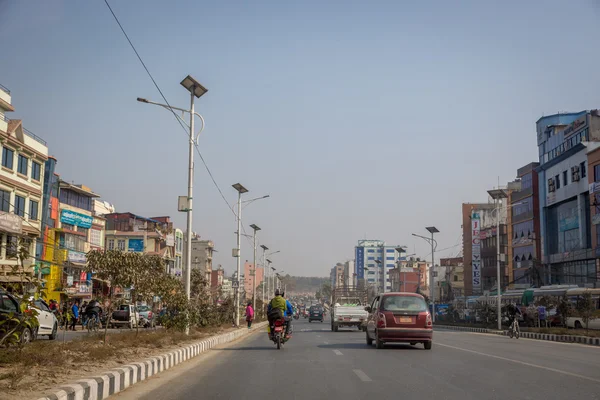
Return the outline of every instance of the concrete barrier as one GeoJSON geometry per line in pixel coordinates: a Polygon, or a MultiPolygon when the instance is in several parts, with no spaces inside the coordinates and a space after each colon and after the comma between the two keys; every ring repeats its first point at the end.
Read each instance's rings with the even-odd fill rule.
{"type": "Polygon", "coordinates": [[[256,323],[254,330],[242,329],[215,336],[206,339],[166,353],[116,368],[96,376],[79,380],[73,383],[60,386],[52,393],[37,400],[101,400],[120,392],[133,385],[195,357],[220,344],[228,343],[258,330],[266,326],[268,322],[256,323]]]}

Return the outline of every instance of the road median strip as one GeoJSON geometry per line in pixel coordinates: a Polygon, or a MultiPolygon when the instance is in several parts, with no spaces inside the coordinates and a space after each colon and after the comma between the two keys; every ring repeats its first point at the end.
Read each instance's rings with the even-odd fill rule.
{"type": "Polygon", "coordinates": [[[151,357],[144,360],[119,367],[93,377],[78,380],[74,383],[62,385],[45,397],[38,398],[38,400],[101,400],[120,392],[133,385],[195,357],[218,345],[228,343],[254,332],[260,331],[268,322],[256,323],[254,330],[241,329],[207,338],[198,342],[176,349],[160,355],[151,357]]]}
{"type": "MultiPolygon", "coordinates": [[[[524,338],[548,341],[568,343],[575,343],[596,346],[600,346],[600,338],[590,337],[584,336],[566,335],[520,331],[520,337],[524,338]]],[[[492,329],[482,328],[466,327],[446,325],[434,325],[434,328],[444,330],[449,330],[469,332],[491,334],[506,336],[508,336],[508,331],[501,331],[492,329]]]]}

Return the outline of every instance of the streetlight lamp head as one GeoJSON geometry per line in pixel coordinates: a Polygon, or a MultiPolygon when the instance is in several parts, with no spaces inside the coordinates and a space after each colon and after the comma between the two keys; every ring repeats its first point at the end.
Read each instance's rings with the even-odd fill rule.
{"type": "Polygon", "coordinates": [[[250,226],[254,231],[258,231],[262,229],[255,224],[251,224],[250,226]]]}
{"type": "Polygon", "coordinates": [[[439,233],[440,232],[436,227],[432,226],[430,227],[426,227],[426,230],[433,234],[435,233],[439,233]]]}
{"type": "Polygon", "coordinates": [[[181,85],[189,91],[194,94],[195,97],[199,98],[207,92],[208,90],[192,77],[189,75],[181,81],[181,85]]]}
{"type": "Polygon", "coordinates": [[[242,184],[238,183],[234,184],[233,183],[232,187],[237,190],[240,194],[245,193],[249,192],[248,191],[242,184]]]}
{"type": "Polygon", "coordinates": [[[395,250],[399,253],[406,253],[406,248],[402,247],[398,246],[400,247],[396,247],[395,250]]]}
{"type": "Polygon", "coordinates": [[[264,245],[260,245],[261,248],[265,251],[267,251],[269,248],[268,247],[264,245]]]}
{"type": "Polygon", "coordinates": [[[508,193],[503,189],[491,189],[493,190],[488,190],[488,193],[492,199],[497,200],[508,198],[508,193]]]}
{"type": "Polygon", "coordinates": [[[270,264],[273,262],[269,259],[266,259],[266,261],[270,264]]]}
{"type": "Polygon", "coordinates": [[[138,97],[137,100],[138,102],[149,103],[149,101],[147,99],[138,97]]]}

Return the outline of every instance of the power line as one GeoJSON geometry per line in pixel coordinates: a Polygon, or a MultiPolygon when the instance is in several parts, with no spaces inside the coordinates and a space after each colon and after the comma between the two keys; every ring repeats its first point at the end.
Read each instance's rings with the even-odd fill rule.
{"type": "MultiPolygon", "coordinates": [[[[166,97],[155,80],[141,57],[112,8],[111,7],[107,0],[104,1],[110,11],[122,32],[126,38],[132,49],[156,88],[167,105],[169,109],[186,134],[189,137],[189,131],[183,124],[172,108],[166,97]]],[[[234,215],[236,214],[232,207],[222,192],[204,158],[200,151],[197,143],[194,143],[197,152],[202,162],[214,185],[222,198],[234,215]]]]}

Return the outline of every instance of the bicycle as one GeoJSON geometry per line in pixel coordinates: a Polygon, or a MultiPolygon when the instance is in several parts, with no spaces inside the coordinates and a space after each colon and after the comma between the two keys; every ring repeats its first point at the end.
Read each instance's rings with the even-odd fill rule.
{"type": "Polygon", "coordinates": [[[509,328],[508,332],[509,336],[512,339],[514,336],[517,340],[519,338],[520,334],[517,318],[515,317],[512,323],[509,328]]]}
{"type": "Polygon", "coordinates": [[[88,318],[86,323],[88,332],[90,333],[93,332],[98,332],[99,328],[99,323],[98,316],[93,316],[88,318]]]}

